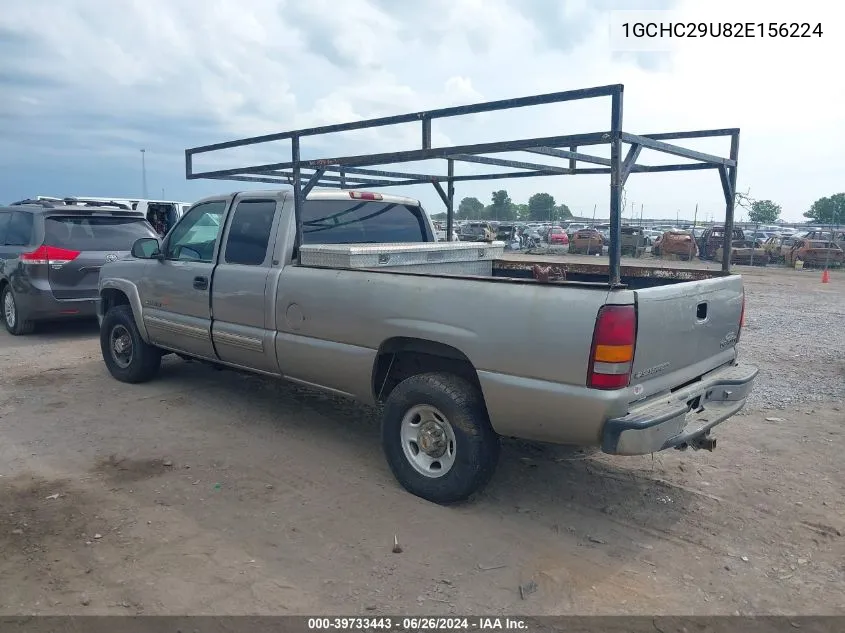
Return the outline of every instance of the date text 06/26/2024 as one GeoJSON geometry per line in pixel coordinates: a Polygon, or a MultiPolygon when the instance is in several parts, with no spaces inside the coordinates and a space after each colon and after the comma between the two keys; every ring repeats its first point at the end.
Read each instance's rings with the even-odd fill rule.
{"type": "Polygon", "coordinates": [[[373,617],[318,617],[308,618],[307,627],[309,631],[380,631],[386,633],[393,631],[409,632],[414,631],[485,631],[506,630],[527,633],[528,629],[527,623],[522,618],[504,617],[406,617],[399,617],[371,616],[373,617]]]}

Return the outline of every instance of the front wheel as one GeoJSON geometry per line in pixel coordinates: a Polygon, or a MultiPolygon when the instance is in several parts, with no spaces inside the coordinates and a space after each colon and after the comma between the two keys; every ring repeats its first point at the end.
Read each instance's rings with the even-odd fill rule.
{"type": "Polygon", "coordinates": [[[491,427],[480,390],[464,379],[445,373],[428,373],[409,377],[396,387],[386,401],[382,423],[382,442],[385,455],[392,472],[401,485],[412,494],[436,503],[447,504],[465,500],[488,483],[497,465],[500,448],[499,438],[491,427]]]}
{"type": "Polygon", "coordinates": [[[101,350],[105,364],[113,377],[122,382],[131,383],[147,382],[157,374],[160,366],[162,353],[159,349],[146,343],[142,338],[137,328],[131,308],[127,305],[119,305],[109,309],[102,321],[100,333],[101,350]]]}

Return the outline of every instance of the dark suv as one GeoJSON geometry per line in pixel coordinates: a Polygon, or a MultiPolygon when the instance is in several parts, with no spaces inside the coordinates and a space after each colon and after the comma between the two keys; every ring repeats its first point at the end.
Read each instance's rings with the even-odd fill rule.
{"type": "Polygon", "coordinates": [[[0,208],[0,316],[11,335],[31,333],[36,321],[96,316],[99,271],[102,264],[128,255],[135,240],[142,237],[157,237],[155,231],[142,214],[135,211],[101,207],[97,208],[57,205],[41,201],[32,203],[28,201],[0,208]]]}

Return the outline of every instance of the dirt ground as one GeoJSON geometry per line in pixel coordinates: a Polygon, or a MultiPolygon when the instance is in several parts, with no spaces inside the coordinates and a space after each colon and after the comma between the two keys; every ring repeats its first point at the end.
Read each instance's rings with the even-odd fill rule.
{"type": "Polygon", "coordinates": [[[716,452],[667,452],[648,457],[614,458],[594,452],[508,441],[493,483],[472,502],[446,509],[407,495],[393,479],[381,455],[376,411],[286,384],[167,359],[158,381],[134,387],[110,379],[100,357],[95,324],[55,325],[26,338],[0,337],[0,614],[692,614],[845,614],[845,477],[842,470],[845,376],[845,274],[834,270],[830,284],[821,284],[815,271],[748,270],[748,326],[739,345],[745,357],[760,364],[759,392],[744,413],[718,428],[716,452]],[[404,552],[391,553],[395,534],[404,552]]]}

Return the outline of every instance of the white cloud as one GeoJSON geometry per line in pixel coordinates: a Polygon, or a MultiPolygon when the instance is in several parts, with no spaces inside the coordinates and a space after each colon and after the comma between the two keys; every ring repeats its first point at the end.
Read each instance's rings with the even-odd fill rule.
{"type": "MultiPolygon", "coordinates": [[[[0,160],[8,177],[0,178],[0,199],[71,189],[75,192],[136,185],[138,147],[148,147],[152,180],[187,198],[236,185],[183,181],[183,148],[238,137],[508,97],[614,83],[625,83],[625,130],[636,133],[741,126],[740,189],[782,203],[786,217],[797,218],[816,198],[842,190],[845,87],[836,75],[838,60],[844,58],[840,4],[819,0],[790,3],[772,1],[680,0],[671,8],[680,19],[693,21],[822,22],[822,38],[683,41],[669,57],[659,54],[614,54],[609,37],[609,10],[669,8],[671,1],[431,0],[409,3],[384,0],[254,0],[246,5],[232,0],[141,0],[107,3],[97,0],[31,1],[5,4],[0,19],[0,160]]],[[[433,123],[433,143],[441,145],[604,130],[609,126],[609,104],[604,100],[433,123]]],[[[723,213],[722,189],[714,172],[634,176],[629,180],[626,199],[645,206],[646,215],[690,214],[697,203],[706,215],[723,213]]],[[[582,214],[607,208],[607,177],[552,178],[459,184],[456,193],[488,199],[492,188],[507,188],[516,201],[544,189],[582,214]]],[[[412,148],[420,139],[419,127],[401,126],[306,141],[308,151],[332,155],[412,148]]],[[[411,189],[433,209],[441,204],[431,186],[411,189]]],[[[725,155],[727,141],[690,145],[725,155]]],[[[239,152],[245,162],[266,154],[239,152]]],[[[461,174],[478,171],[461,165],[461,174]]],[[[666,162],[644,153],[643,159],[666,162]]],[[[109,195],[134,193],[110,190],[109,195]]]]}

